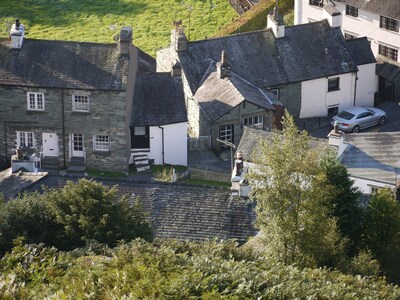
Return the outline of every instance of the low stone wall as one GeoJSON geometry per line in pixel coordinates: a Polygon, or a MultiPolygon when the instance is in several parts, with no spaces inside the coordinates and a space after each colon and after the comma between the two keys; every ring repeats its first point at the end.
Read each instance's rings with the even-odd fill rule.
{"type": "Polygon", "coordinates": [[[225,182],[229,183],[231,178],[230,179],[230,174],[226,173],[223,173],[211,170],[195,168],[189,167],[190,178],[193,179],[201,180],[214,181],[221,182],[225,182]]]}

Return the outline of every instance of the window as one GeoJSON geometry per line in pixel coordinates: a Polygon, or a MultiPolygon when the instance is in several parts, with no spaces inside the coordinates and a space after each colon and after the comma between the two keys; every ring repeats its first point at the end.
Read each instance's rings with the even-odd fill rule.
{"type": "Polygon", "coordinates": [[[389,18],[381,16],[380,19],[380,28],[382,28],[393,31],[398,32],[399,32],[399,21],[398,21],[394,19],[389,18]]]}
{"type": "Polygon", "coordinates": [[[310,0],[309,3],[309,4],[313,6],[317,6],[322,7],[323,5],[323,0],[310,0]]]}
{"type": "Polygon", "coordinates": [[[77,95],[73,95],[72,97],[73,107],[73,111],[89,112],[89,97],[87,96],[77,95]]]}
{"type": "Polygon", "coordinates": [[[356,35],[348,33],[345,32],[344,34],[344,38],[347,40],[356,39],[357,37],[356,35]]]}
{"type": "Polygon", "coordinates": [[[96,135],[94,136],[93,149],[96,151],[109,151],[110,149],[110,140],[108,135],[96,135]]]}
{"type": "Polygon", "coordinates": [[[44,94],[42,93],[28,92],[27,95],[27,109],[30,110],[40,111],[44,111],[44,94]]]}
{"type": "Polygon", "coordinates": [[[338,114],[338,112],[339,106],[331,106],[333,107],[329,107],[328,110],[327,114],[329,119],[330,119],[334,116],[338,114]]]}
{"type": "Polygon", "coordinates": [[[257,116],[252,116],[244,118],[243,121],[244,126],[254,125],[254,126],[258,127],[262,127],[263,125],[263,115],[255,115],[257,116]]]}
{"type": "Polygon", "coordinates": [[[354,17],[358,17],[358,8],[353,6],[347,5],[346,6],[346,15],[352,16],[354,17]]]}
{"type": "Polygon", "coordinates": [[[339,77],[335,77],[337,78],[332,78],[328,79],[328,92],[339,90],[339,77]]]}
{"type": "Polygon", "coordinates": [[[391,48],[387,46],[381,45],[379,45],[379,54],[380,54],[395,61],[397,61],[398,57],[398,50],[396,49],[391,48]]]}
{"type": "Polygon", "coordinates": [[[25,147],[34,148],[35,144],[34,133],[32,132],[17,132],[17,147],[25,147]]]}
{"type": "MultiPolygon", "coordinates": [[[[233,126],[232,124],[230,125],[224,125],[220,126],[219,134],[220,140],[229,142],[233,143],[233,126]]],[[[225,147],[227,146],[222,143],[220,143],[220,147],[225,147]]]]}
{"type": "Polygon", "coordinates": [[[273,89],[270,90],[270,91],[273,95],[274,93],[274,95],[278,100],[279,98],[279,89],[277,88],[273,89]]]}

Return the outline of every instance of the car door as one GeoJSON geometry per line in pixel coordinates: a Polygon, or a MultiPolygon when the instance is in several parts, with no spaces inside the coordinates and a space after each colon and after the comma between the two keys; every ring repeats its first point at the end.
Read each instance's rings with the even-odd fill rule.
{"type": "Polygon", "coordinates": [[[369,112],[365,112],[361,113],[357,116],[356,121],[357,125],[359,125],[361,129],[364,128],[368,127],[368,125],[370,121],[368,117],[369,116],[369,112]]]}

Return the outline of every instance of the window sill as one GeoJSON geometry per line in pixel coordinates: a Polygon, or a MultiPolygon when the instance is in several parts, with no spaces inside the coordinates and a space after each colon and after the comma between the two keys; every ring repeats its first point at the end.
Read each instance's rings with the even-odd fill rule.
{"type": "Polygon", "coordinates": [[[33,113],[31,114],[40,113],[38,114],[46,113],[46,111],[44,110],[37,110],[27,109],[27,113],[33,113]]]}
{"type": "Polygon", "coordinates": [[[338,88],[336,89],[329,90],[327,91],[328,93],[331,92],[340,91],[340,88],[338,88]]]}
{"type": "Polygon", "coordinates": [[[75,114],[90,114],[90,111],[79,111],[73,110],[72,113],[75,114]]]}
{"type": "Polygon", "coordinates": [[[395,34],[400,35],[400,32],[398,31],[388,29],[383,27],[379,27],[379,29],[383,30],[385,32],[391,33],[395,34]]]}

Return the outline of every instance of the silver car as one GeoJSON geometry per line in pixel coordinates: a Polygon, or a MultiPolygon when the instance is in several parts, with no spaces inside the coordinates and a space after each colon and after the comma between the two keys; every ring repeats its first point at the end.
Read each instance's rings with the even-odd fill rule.
{"type": "Polygon", "coordinates": [[[336,120],[338,123],[338,128],[343,131],[348,132],[359,132],[359,130],[379,124],[380,125],[384,124],[386,120],[386,113],[379,109],[371,107],[351,107],[347,109],[342,111],[331,119],[331,125],[333,126],[336,120]]]}

